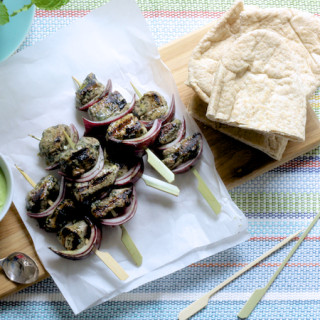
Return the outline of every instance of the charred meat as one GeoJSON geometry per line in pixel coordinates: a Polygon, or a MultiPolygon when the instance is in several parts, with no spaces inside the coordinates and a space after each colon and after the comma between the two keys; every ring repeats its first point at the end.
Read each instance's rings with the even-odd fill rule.
{"type": "Polygon", "coordinates": [[[90,118],[94,121],[102,121],[107,119],[111,117],[119,115],[127,105],[127,102],[119,92],[115,91],[116,92],[111,93],[96,103],[88,109],[88,111],[90,118]]]}
{"type": "Polygon", "coordinates": [[[173,141],[177,138],[178,133],[182,125],[182,124],[181,120],[177,119],[176,119],[171,122],[169,122],[163,125],[161,129],[160,133],[157,139],[157,143],[161,145],[165,145],[173,141]]]}
{"type": "Polygon", "coordinates": [[[181,164],[196,157],[199,151],[201,139],[200,133],[196,133],[184,139],[175,145],[163,151],[163,162],[169,169],[173,169],[177,167],[181,164]]]}
{"type": "Polygon", "coordinates": [[[97,161],[99,154],[100,143],[97,139],[90,137],[82,137],[75,146],[75,149],[69,149],[61,154],[60,159],[60,170],[66,175],[73,178],[77,178],[94,167],[97,161]]]}
{"type": "Polygon", "coordinates": [[[104,167],[100,173],[94,178],[89,181],[80,183],[75,183],[73,187],[73,194],[77,201],[82,202],[87,199],[101,192],[112,185],[117,177],[119,169],[119,166],[115,164],[105,163],[104,167]]]}
{"type": "Polygon", "coordinates": [[[53,213],[46,218],[43,226],[46,231],[51,232],[57,232],[63,227],[67,224],[71,222],[75,219],[76,211],[75,205],[73,201],[69,199],[66,199],[62,200],[53,213]]]}
{"type": "Polygon", "coordinates": [[[95,74],[91,73],[85,78],[85,79],[81,85],[76,92],[76,97],[77,107],[80,107],[85,105],[94,99],[98,98],[103,92],[105,88],[104,89],[104,85],[97,80],[95,74]]]}
{"type": "Polygon", "coordinates": [[[69,126],[62,124],[59,125],[53,126],[48,128],[42,133],[42,137],[39,146],[40,153],[39,153],[41,157],[45,158],[48,165],[56,164],[59,160],[60,154],[70,148],[64,130],[69,136],[73,136],[69,127],[69,126]]]}
{"type": "Polygon", "coordinates": [[[101,200],[98,200],[92,203],[91,208],[91,212],[93,216],[99,219],[100,218],[104,218],[113,217],[111,211],[116,209],[123,208],[129,205],[131,201],[132,192],[132,188],[128,187],[130,188],[113,189],[107,197],[101,200]]]}
{"type": "Polygon", "coordinates": [[[158,93],[154,91],[149,91],[142,96],[136,104],[136,105],[133,112],[139,119],[144,120],[154,120],[160,118],[166,114],[168,110],[168,106],[166,100],[158,93]]]}
{"type": "Polygon", "coordinates": [[[126,174],[129,170],[129,166],[123,163],[120,163],[118,164],[119,168],[117,175],[117,177],[120,177],[126,174]]]}
{"type": "Polygon", "coordinates": [[[73,250],[80,249],[86,242],[88,238],[89,240],[90,234],[90,230],[91,230],[87,223],[83,220],[81,220],[72,224],[64,226],[58,233],[58,238],[61,244],[68,250],[73,250]]]}
{"type": "Polygon", "coordinates": [[[59,193],[59,189],[60,189],[58,181],[53,175],[48,175],[40,180],[32,190],[28,193],[27,198],[27,203],[26,207],[27,211],[35,213],[42,212],[49,208],[54,201],[56,200],[59,193]]]}
{"type": "Polygon", "coordinates": [[[139,137],[147,133],[147,129],[140,123],[137,117],[130,113],[122,118],[111,123],[107,130],[106,137],[107,141],[111,135],[112,137],[120,140],[131,139],[139,137]]]}

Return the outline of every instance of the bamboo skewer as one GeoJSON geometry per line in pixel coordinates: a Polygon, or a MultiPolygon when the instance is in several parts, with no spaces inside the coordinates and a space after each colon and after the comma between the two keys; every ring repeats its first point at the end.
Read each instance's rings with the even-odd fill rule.
{"type": "Polygon", "coordinates": [[[319,219],[320,217],[320,211],[314,218],[302,235],[286,257],[271,278],[268,282],[266,286],[256,289],[247,301],[243,307],[238,314],[238,319],[247,319],[256,306],[260,301],[272,284],[276,278],[280,273],[283,269],[292,256],[298,248],[304,239],[319,219]]]}
{"type": "Polygon", "coordinates": [[[299,229],[299,231],[293,234],[282,241],[259,257],[255,260],[244,267],[231,276],[216,287],[205,294],[197,300],[191,304],[179,313],[178,320],[184,320],[189,319],[190,317],[206,307],[208,303],[210,298],[221,289],[231,282],[244,273],[274,252],[286,244],[297,236],[303,231],[299,229]]]}

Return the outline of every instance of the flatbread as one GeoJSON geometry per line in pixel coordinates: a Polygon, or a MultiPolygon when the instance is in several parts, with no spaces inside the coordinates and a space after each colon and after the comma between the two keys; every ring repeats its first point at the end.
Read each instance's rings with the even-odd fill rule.
{"type": "Polygon", "coordinates": [[[294,54],[294,59],[292,62],[295,66],[296,70],[300,73],[301,84],[304,85],[303,89],[307,97],[310,96],[320,84],[320,19],[309,13],[300,11],[295,9],[279,8],[262,9],[248,6],[241,13],[241,26],[240,31],[241,35],[256,30],[267,30],[276,32],[279,36],[283,37],[282,40],[290,51],[294,54]]]}
{"type": "Polygon", "coordinates": [[[306,112],[307,100],[320,84],[320,20],[312,14],[293,9],[262,9],[252,6],[244,6],[243,1],[236,1],[232,7],[215,23],[211,30],[205,35],[193,52],[189,62],[188,77],[188,85],[194,89],[201,99],[209,104],[207,115],[209,120],[249,130],[255,130],[261,133],[282,136],[286,139],[304,142],[305,136],[306,112]],[[252,35],[259,38],[253,47],[245,43],[252,41],[252,35]],[[255,59],[251,53],[250,49],[255,53],[255,59]],[[235,48],[235,44],[242,49],[235,48]],[[268,38],[263,40],[264,36],[268,38]]]}
{"type": "Polygon", "coordinates": [[[240,141],[265,153],[272,158],[276,160],[280,160],[286,148],[288,141],[288,139],[271,134],[262,134],[258,132],[251,130],[243,129],[213,121],[209,120],[206,116],[207,104],[196,95],[194,95],[187,107],[188,111],[194,118],[207,125],[235,139],[240,141]]]}
{"type": "Polygon", "coordinates": [[[220,59],[222,58],[224,54],[236,39],[238,34],[240,33],[240,15],[244,8],[243,1],[237,1],[214,25],[210,31],[205,35],[194,49],[189,62],[188,69],[188,79],[187,84],[199,95],[201,99],[208,103],[211,95],[214,77],[214,75],[217,70],[220,59]]]}
{"type": "Polygon", "coordinates": [[[253,6],[244,6],[243,1],[236,1],[232,7],[215,23],[210,31],[208,31],[195,48],[190,58],[188,68],[188,81],[186,82],[199,96],[203,100],[208,103],[213,87],[214,75],[218,68],[219,62],[224,55],[238,38],[245,33],[260,29],[270,30],[275,32],[287,39],[289,48],[300,56],[299,67],[306,90],[306,95],[311,95],[320,84],[320,19],[311,14],[294,9],[280,8],[263,9],[253,6]]]}
{"type": "Polygon", "coordinates": [[[267,134],[276,134],[295,141],[305,141],[305,132],[307,99],[305,84],[303,80],[302,72],[297,65],[297,53],[292,50],[285,38],[273,31],[264,29],[258,29],[243,34],[235,41],[233,45],[220,61],[218,69],[215,75],[213,88],[206,115],[208,119],[225,123],[230,125],[252,130],[267,134]]]}

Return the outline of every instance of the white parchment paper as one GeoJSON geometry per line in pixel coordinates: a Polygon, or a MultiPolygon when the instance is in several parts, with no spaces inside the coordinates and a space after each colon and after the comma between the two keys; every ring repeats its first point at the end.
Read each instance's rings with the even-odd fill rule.
{"type": "MultiPolygon", "coordinates": [[[[155,90],[161,93],[169,102],[174,92],[177,104],[176,117],[186,116],[189,135],[199,130],[194,121],[186,114],[173,79],[168,69],[163,63],[141,12],[133,0],[114,0],[41,42],[15,55],[0,65],[0,152],[10,157],[12,161],[23,169],[36,181],[47,174],[43,160],[38,157],[38,142],[27,135],[32,134],[40,137],[43,130],[52,125],[74,123],[82,135],[83,127],[80,114],[75,110],[75,85],[70,76],[83,80],[88,73],[94,72],[100,81],[105,83],[111,78],[114,86],[130,100],[133,93],[130,80],[142,91],[155,90]]],[[[36,221],[25,215],[25,197],[31,187],[14,167],[15,190],[14,202],[34,242],[35,247],[43,264],[76,314],[88,308],[103,302],[121,293],[185,267],[192,263],[238,244],[248,238],[246,218],[233,202],[215,169],[213,156],[206,142],[203,155],[196,167],[222,205],[222,211],[217,217],[197,191],[197,181],[191,172],[176,176],[175,184],[182,190],[178,198],[145,186],[143,181],[137,182],[138,209],[134,218],[125,225],[143,256],[142,267],[136,267],[120,241],[120,228],[104,228],[102,249],[110,252],[131,277],[124,282],[119,281],[108,268],[94,255],[82,261],[71,261],[61,258],[50,251],[49,246],[59,247],[56,237],[39,229],[36,221]]],[[[146,173],[158,177],[152,169],[147,168],[146,173]]]]}

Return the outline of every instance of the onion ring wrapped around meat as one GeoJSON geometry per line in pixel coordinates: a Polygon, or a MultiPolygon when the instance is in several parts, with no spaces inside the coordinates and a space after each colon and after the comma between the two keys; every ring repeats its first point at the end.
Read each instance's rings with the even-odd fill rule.
{"type": "Polygon", "coordinates": [[[46,231],[51,232],[57,232],[67,224],[75,220],[76,218],[76,210],[75,203],[70,199],[63,199],[58,205],[53,212],[48,216],[45,219],[42,226],[46,231]]]}
{"type": "Polygon", "coordinates": [[[32,190],[27,194],[26,205],[27,215],[34,218],[43,218],[49,216],[55,209],[64,197],[65,191],[65,185],[63,177],[62,178],[60,184],[56,178],[52,175],[48,175],[40,180],[32,190]]]}
{"type": "Polygon", "coordinates": [[[67,250],[58,250],[51,247],[49,249],[61,257],[73,260],[77,260],[85,258],[93,251],[95,247],[99,248],[101,243],[101,231],[99,227],[91,221],[88,217],[84,217],[84,219],[76,222],[61,229],[58,234],[58,238],[61,243],[67,250]]]}
{"type": "Polygon", "coordinates": [[[92,137],[82,137],[73,149],[69,149],[63,153],[60,158],[60,169],[59,173],[64,176],[69,180],[72,180],[78,182],[83,182],[93,178],[102,170],[104,163],[104,159],[103,152],[101,148],[98,140],[92,137]]]}
{"type": "Polygon", "coordinates": [[[157,92],[153,91],[149,91],[144,94],[141,97],[137,102],[135,107],[133,111],[133,114],[138,117],[142,124],[147,128],[151,128],[153,124],[154,120],[159,119],[164,123],[170,121],[174,117],[175,109],[175,100],[173,95],[170,106],[168,106],[167,102],[162,95],[157,92]]]}
{"type": "Polygon", "coordinates": [[[48,170],[57,168],[59,164],[59,160],[61,153],[71,148],[71,147],[66,137],[66,133],[70,137],[73,142],[76,143],[79,141],[79,135],[76,127],[72,124],[68,126],[63,124],[61,124],[50,127],[43,131],[41,139],[39,145],[39,155],[45,159],[48,166],[47,168],[48,170]]]}
{"type": "Polygon", "coordinates": [[[119,167],[117,164],[113,164],[106,161],[103,168],[94,178],[84,182],[77,182],[73,184],[72,189],[73,196],[75,197],[78,202],[83,202],[87,199],[89,199],[95,196],[114,184],[117,178],[119,167]]]}
{"type": "Polygon", "coordinates": [[[176,119],[163,125],[162,126],[156,142],[157,149],[162,151],[176,144],[182,140],[185,136],[186,130],[186,123],[184,118],[183,117],[183,121],[176,119]]]}
{"type": "Polygon", "coordinates": [[[141,177],[143,173],[144,169],[144,163],[142,158],[137,158],[137,159],[136,163],[130,166],[125,165],[121,166],[120,164],[120,172],[117,177],[114,183],[115,186],[124,186],[131,183],[132,184],[136,183],[141,177]]]}
{"type": "Polygon", "coordinates": [[[203,139],[201,133],[196,133],[191,136],[185,138],[178,143],[166,149],[162,152],[163,160],[162,160],[165,165],[172,170],[173,173],[182,173],[188,171],[193,166],[200,156],[202,152],[203,148],[203,139]]]}
{"type": "Polygon", "coordinates": [[[136,212],[137,206],[137,200],[135,187],[133,184],[132,186],[120,188],[112,189],[110,193],[104,198],[100,200],[96,201],[91,204],[91,213],[101,224],[105,225],[114,226],[122,224],[132,219],[136,212]]]}
{"type": "Polygon", "coordinates": [[[91,73],[87,75],[87,76],[76,92],[76,106],[80,111],[85,111],[91,106],[96,103],[104,97],[111,91],[112,87],[111,79],[108,82],[106,87],[101,83],[96,78],[95,74],[91,73]]]}
{"type": "Polygon", "coordinates": [[[134,115],[130,114],[113,123],[108,127],[106,137],[107,142],[111,142],[129,148],[138,156],[143,154],[145,149],[147,149],[150,145],[154,143],[160,131],[161,127],[161,119],[156,119],[153,123],[152,127],[148,131],[134,115]]]}
{"type": "MultiPolygon", "coordinates": [[[[131,112],[132,112],[133,109],[135,105],[136,101],[134,96],[130,104],[127,104],[122,108],[116,112],[111,113],[111,111],[109,116],[102,120],[100,120],[88,119],[83,117],[83,121],[85,129],[85,135],[89,135],[89,133],[94,132],[98,130],[102,127],[102,128],[107,126],[113,122],[120,119],[131,112]]],[[[116,103],[116,106],[110,108],[113,109],[117,109],[115,108],[119,106],[116,103]]],[[[104,100],[103,98],[99,103],[99,104],[103,102],[104,100]]],[[[95,105],[90,108],[93,108],[97,105],[95,105]]]]}

